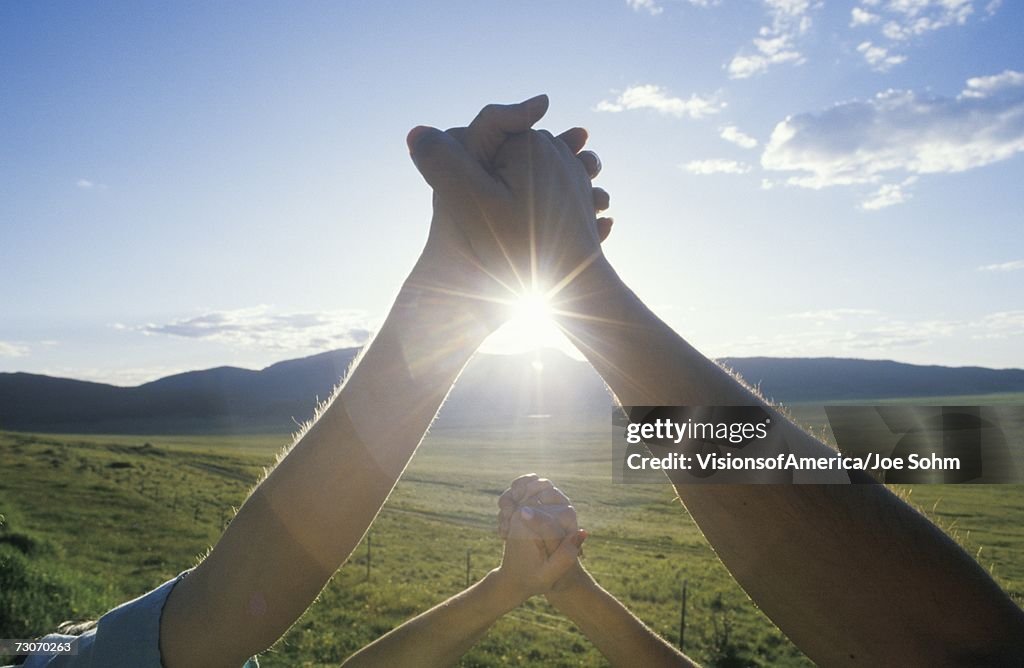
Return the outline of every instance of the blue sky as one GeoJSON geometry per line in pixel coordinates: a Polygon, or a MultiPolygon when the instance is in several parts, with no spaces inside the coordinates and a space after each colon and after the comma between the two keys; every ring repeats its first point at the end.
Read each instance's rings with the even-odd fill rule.
{"type": "Polygon", "coordinates": [[[610,191],[616,226],[605,251],[627,281],[660,315],[709,355],[860,356],[937,364],[1024,367],[1024,240],[1020,191],[1024,171],[1024,3],[981,0],[768,1],[612,0],[606,2],[426,3],[5,3],[0,6],[0,368],[132,384],[180,370],[228,364],[252,367],[363,341],[378,324],[426,238],[430,194],[408,160],[403,137],[412,125],[464,125],[485,102],[511,102],[545,91],[552,99],[544,127],[586,126],[606,168],[598,183],[610,191]]]}

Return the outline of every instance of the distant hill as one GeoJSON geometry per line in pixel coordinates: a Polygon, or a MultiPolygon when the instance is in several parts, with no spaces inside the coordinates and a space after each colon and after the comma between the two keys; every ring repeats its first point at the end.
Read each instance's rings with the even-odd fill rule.
{"type": "Polygon", "coordinates": [[[720,361],[739,372],[750,385],[759,385],[765,395],[776,400],[787,402],[809,401],[816,402],[861,399],[966,395],[1024,391],[1024,369],[999,370],[981,367],[955,367],[914,365],[884,360],[869,360],[838,358],[788,358],[752,357],[748,358],[725,358],[720,361]]]}
{"type": "MultiPolygon", "coordinates": [[[[359,350],[352,347],[278,363],[258,371],[228,367],[181,373],[131,388],[24,373],[0,373],[0,429],[76,433],[236,433],[295,430],[296,424],[311,417],[317,402],[329,396],[359,350]]],[[[809,401],[821,402],[892,397],[960,395],[1024,391],[1024,369],[998,370],[976,367],[918,366],[894,362],[831,358],[756,358],[727,358],[722,361],[771,398],[786,402],[809,401]]],[[[576,418],[607,415],[612,402],[599,377],[591,366],[552,349],[519,355],[476,355],[467,367],[441,412],[440,423],[448,425],[502,423],[537,415],[576,418]]]]}

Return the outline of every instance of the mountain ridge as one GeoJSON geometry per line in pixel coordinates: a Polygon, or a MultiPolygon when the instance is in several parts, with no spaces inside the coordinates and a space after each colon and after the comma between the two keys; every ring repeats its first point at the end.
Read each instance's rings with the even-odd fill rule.
{"type": "MultiPolygon", "coordinates": [[[[360,349],[346,348],[278,362],[258,370],[229,366],[183,372],[130,387],[20,372],[0,372],[0,429],[72,433],[236,433],[295,430],[297,424],[310,418],[318,402],[329,397],[360,349]]],[[[719,360],[773,400],[793,403],[1014,392],[1024,392],[1024,370],[908,364],[893,361],[829,358],[730,357],[719,360]]],[[[509,423],[535,415],[575,419],[607,415],[612,401],[599,376],[589,364],[551,349],[516,355],[477,354],[468,364],[440,413],[439,424],[509,423]]]]}

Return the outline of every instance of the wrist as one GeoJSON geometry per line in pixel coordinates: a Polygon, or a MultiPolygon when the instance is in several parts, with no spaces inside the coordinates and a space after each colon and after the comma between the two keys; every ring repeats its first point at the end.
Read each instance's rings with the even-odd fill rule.
{"type": "Polygon", "coordinates": [[[554,296],[552,305],[557,319],[567,324],[574,319],[584,318],[599,312],[610,304],[631,296],[632,294],[604,255],[600,253],[576,275],[564,281],[565,285],[554,296]]]}
{"type": "Polygon", "coordinates": [[[572,609],[574,605],[579,603],[582,597],[588,592],[598,587],[597,583],[589,573],[578,563],[572,570],[557,581],[551,591],[545,594],[549,603],[558,610],[564,613],[572,609]]]}
{"type": "Polygon", "coordinates": [[[495,280],[466,264],[468,260],[429,243],[403,284],[399,294],[400,303],[416,309],[435,311],[449,322],[467,322],[478,332],[481,341],[495,331],[507,320],[508,310],[499,291],[503,291],[495,280]]]}
{"type": "Polygon", "coordinates": [[[499,567],[491,571],[483,578],[482,582],[486,588],[490,599],[494,606],[503,613],[510,611],[518,607],[531,596],[524,591],[522,587],[518,586],[513,578],[499,567]]]}

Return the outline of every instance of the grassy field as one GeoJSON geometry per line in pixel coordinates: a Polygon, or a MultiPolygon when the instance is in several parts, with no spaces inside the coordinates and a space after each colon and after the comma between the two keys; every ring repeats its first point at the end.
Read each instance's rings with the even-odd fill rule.
{"type": "MultiPolygon", "coordinates": [[[[689,587],[685,649],[693,658],[710,665],[810,665],[806,658],[756,609],[718,561],[668,486],[612,485],[607,425],[580,427],[535,420],[514,429],[435,431],[429,436],[372,529],[373,558],[368,578],[365,542],[331,582],[318,601],[261,663],[267,666],[337,665],[349,653],[416,613],[460,590],[466,583],[467,550],[474,579],[499,563],[501,545],[493,530],[497,495],[519,473],[535,471],[552,478],[575,500],[582,525],[589,530],[586,564],[599,580],[664,637],[678,639],[681,582],[689,587]]],[[[188,567],[211,546],[254,482],[288,436],[202,437],[59,436],[0,433],[0,637],[24,637],[45,633],[62,620],[95,618],[114,605],[139,594],[188,567]]],[[[932,486],[903,489],[908,498],[953,534],[1019,601],[1024,589],[1024,488],[1017,486],[932,486]]],[[[462,665],[601,665],[601,656],[579,632],[538,598],[501,620],[465,658],[462,665]]]]}

